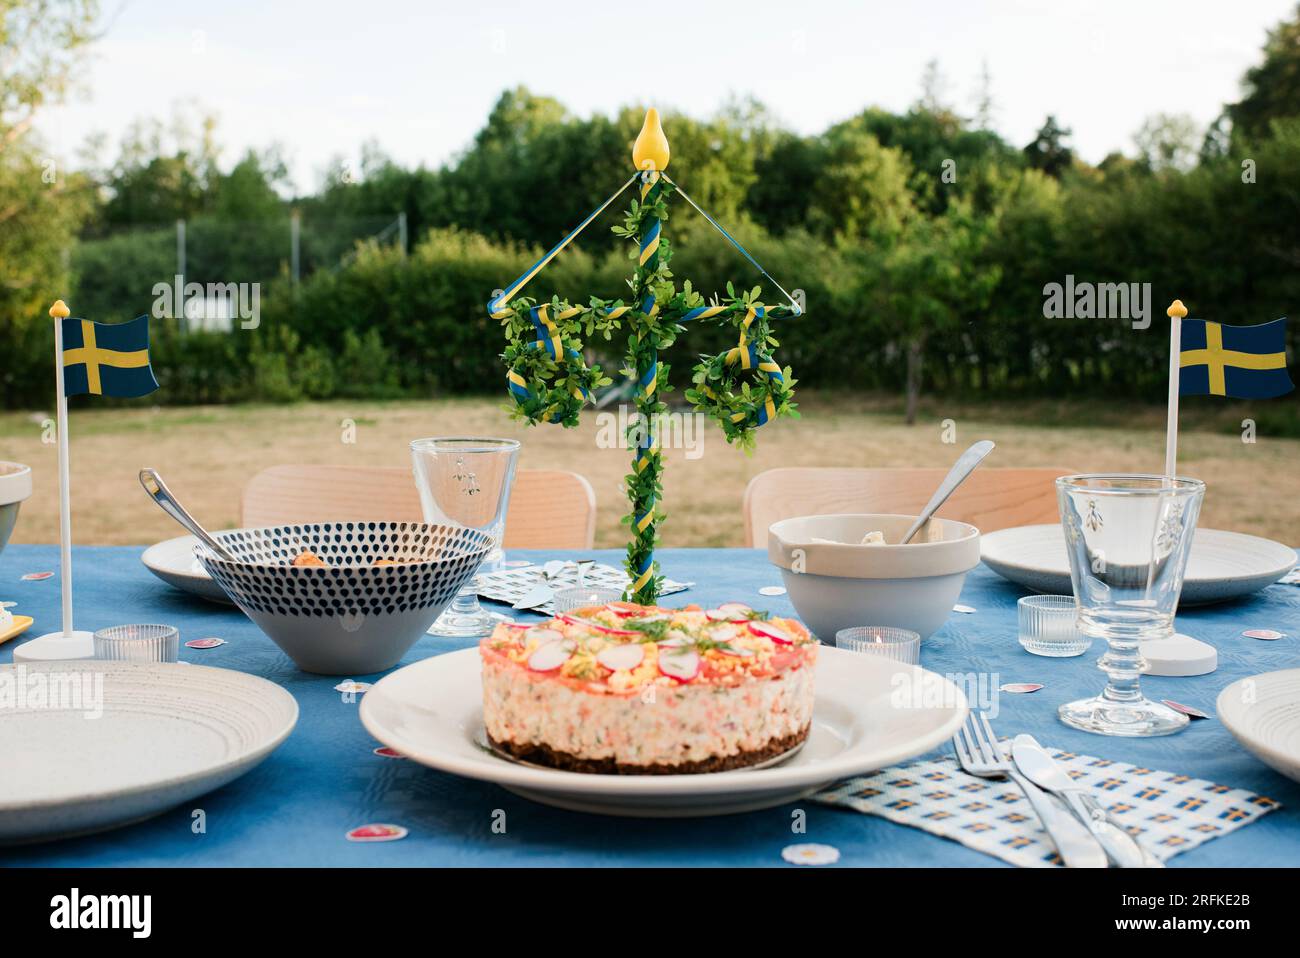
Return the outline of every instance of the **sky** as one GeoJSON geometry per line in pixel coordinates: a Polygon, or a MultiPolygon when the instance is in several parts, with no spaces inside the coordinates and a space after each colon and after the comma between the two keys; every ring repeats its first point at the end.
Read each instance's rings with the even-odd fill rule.
{"type": "Polygon", "coordinates": [[[957,111],[972,114],[983,64],[989,64],[996,130],[1017,146],[1029,142],[1049,112],[1073,132],[1071,143],[1084,159],[1096,163],[1113,150],[1133,153],[1133,134],[1152,113],[1188,113],[1203,127],[1239,95],[1241,75],[1258,60],[1267,29],[1291,14],[1296,0],[1002,0],[928,0],[922,3],[837,0],[678,0],[526,3],[497,0],[313,0],[103,0],[102,37],[88,50],[74,97],[44,113],[36,127],[51,155],[70,160],[93,133],[107,135],[105,166],[116,156],[116,141],[135,119],[187,120],[215,112],[223,162],[229,165],[248,149],[280,144],[299,192],[313,191],[333,157],[356,165],[362,144],[371,139],[402,165],[440,166],[468,146],[501,91],[519,85],[561,101],[575,115],[612,114],[625,104],[653,105],[707,118],[731,97],[755,96],[787,127],[809,135],[872,105],[900,112],[917,100],[926,63],[937,59],[957,111]]]}

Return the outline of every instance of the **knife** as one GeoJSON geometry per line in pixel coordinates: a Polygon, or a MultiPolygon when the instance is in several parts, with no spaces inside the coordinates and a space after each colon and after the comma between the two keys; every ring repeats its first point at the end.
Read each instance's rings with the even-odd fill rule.
{"type": "Polygon", "coordinates": [[[1113,864],[1119,867],[1164,867],[1163,863],[1136,840],[1113,815],[1104,808],[1089,791],[1077,785],[1031,735],[1016,735],[1012,745],[1012,758],[1019,771],[1044,790],[1061,798],[1078,819],[1087,827],[1100,844],[1113,864]]]}
{"type": "Polygon", "coordinates": [[[538,581],[511,607],[516,610],[528,610],[547,603],[554,597],[555,589],[550,581],[561,573],[567,564],[560,560],[554,560],[546,563],[540,571],[538,581]]]}

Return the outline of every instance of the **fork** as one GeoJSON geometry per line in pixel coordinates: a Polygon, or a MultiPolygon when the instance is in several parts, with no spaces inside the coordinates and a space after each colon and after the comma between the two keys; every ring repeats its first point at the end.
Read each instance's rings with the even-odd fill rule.
{"type": "Polygon", "coordinates": [[[1100,845],[1070,816],[1060,814],[1049,796],[1021,774],[1002,750],[985,714],[970,711],[962,727],[952,738],[953,746],[962,769],[973,776],[994,779],[1011,779],[1022,790],[1067,867],[1107,867],[1108,859],[1100,845]]]}

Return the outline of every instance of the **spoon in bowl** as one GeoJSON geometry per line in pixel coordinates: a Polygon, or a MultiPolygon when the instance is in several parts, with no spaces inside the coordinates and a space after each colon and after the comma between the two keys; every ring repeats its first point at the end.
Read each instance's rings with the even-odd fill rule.
{"type": "Polygon", "coordinates": [[[975,443],[964,452],[952,467],[916,520],[900,540],[900,544],[907,544],[988,454],[996,447],[991,440],[983,440],[975,443]]]}
{"type": "Polygon", "coordinates": [[[168,514],[208,547],[220,558],[229,562],[239,561],[192,517],[178,502],[155,470],[150,468],[140,470],[139,480],[146,493],[168,514]]]}

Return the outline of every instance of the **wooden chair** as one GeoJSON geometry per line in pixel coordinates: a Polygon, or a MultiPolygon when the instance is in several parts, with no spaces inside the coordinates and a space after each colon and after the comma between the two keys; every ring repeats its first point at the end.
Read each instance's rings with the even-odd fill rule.
{"type": "MultiPolygon", "coordinates": [[[[766,547],[768,527],[777,520],[804,515],[851,513],[919,514],[946,473],[947,468],[841,468],[791,467],[768,470],[754,477],[745,490],[743,508],[747,547],[766,547]]],[[[969,523],[986,532],[1015,526],[1058,522],[1059,517],[1054,480],[1073,471],[1062,468],[979,468],[956,490],[936,515],[969,523]]]]}
{"type": "MultiPolygon", "coordinates": [[[[422,509],[411,468],[322,465],[279,465],[261,471],[250,480],[243,491],[241,524],[245,528],[326,521],[423,521],[422,509]]],[[[506,521],[505,548],[591,549],[594,541],[596,506],[593,489],[585,477],[570,471],[521,469],[517,470],[506,521]]]]}

